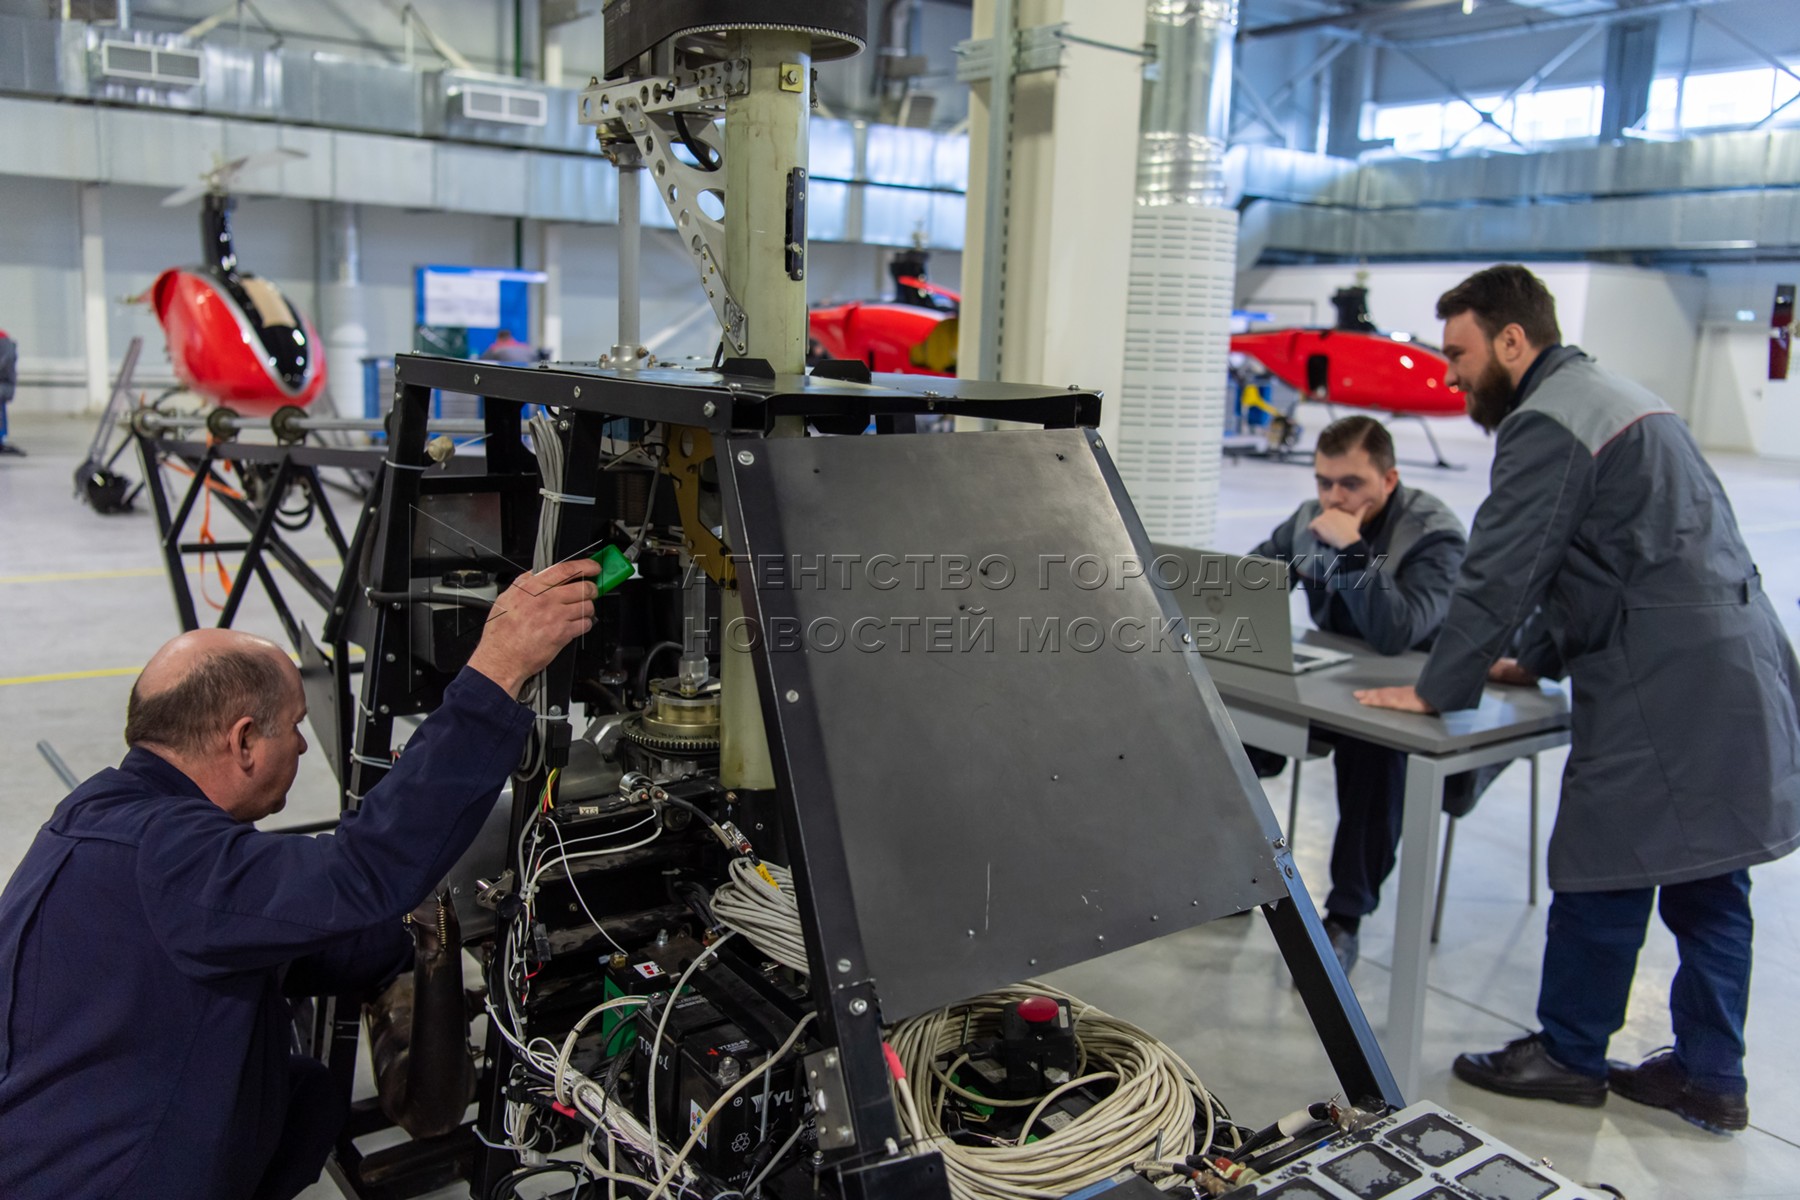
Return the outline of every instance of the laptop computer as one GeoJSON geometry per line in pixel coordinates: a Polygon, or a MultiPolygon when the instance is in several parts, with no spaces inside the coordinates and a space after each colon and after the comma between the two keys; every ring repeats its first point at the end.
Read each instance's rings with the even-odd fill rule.
{"type": "Polygon", "coordinates": [[[1178,575],[1172,562],[1145,572],[1157,585],[1171,591],[1183,616],[1187,618],[1202,655],[1294,676],[1351,660],[1351,654],[1297,642],[1292,628],[1290,575],[1285,565],[1272,559],[1206,551],[1158,543],[1153,548],[1158,560],[1170,555],[1185,567],[1178,575]],[[1180,586],[1170,586],[1179,577],[1180,586]]]}

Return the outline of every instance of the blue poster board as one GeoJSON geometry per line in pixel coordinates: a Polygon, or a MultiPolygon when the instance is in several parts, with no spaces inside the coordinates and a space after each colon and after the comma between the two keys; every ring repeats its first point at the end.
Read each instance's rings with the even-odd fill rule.
{"type": "Polygon", "coordinates": [[[546,282],[545,272],[510,269],[441,265],[432,265],[415,268],[415,327],[467,330],[467,353],[473,358],[484,354],[502,327],[508,330],[516,340],[529,344],[531,336],[529,286],[546,282]]]}

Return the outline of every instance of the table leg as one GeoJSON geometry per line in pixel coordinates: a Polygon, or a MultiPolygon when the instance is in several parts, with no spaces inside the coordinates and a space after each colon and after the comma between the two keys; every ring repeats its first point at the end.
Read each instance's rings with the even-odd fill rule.
{"type": "Polygon", "coordinates": [[[1534,907],[1538,902],[1538,859],[1540,851],[1539,840],[1539,762],[1537,754],[1531,754],[1528,759],[1530,774],[1529,859],[1529,903],[1534,907]]]}
{"type": "Polygon", "coordinates": [[[1444,775],[1438,763],[1417,755],[1407,756],[1399,883],[1396,910],[1392,979],[1384,1048],[1402,1094],[1415,1099],[1419,1083],[1430,935],[1430,912],[1436,891],[1438,842],[1444,775]]]}

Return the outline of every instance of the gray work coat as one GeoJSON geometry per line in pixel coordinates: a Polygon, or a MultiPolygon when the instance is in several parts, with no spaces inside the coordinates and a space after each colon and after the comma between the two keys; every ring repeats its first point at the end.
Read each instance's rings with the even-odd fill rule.
{"type": "Polygon", "coordinates": [[[1489,496],[1478,513],[1451,607],[1417,687],[1424,700],[1445,711],[1478,705],[1487,669],[1522,628],[1520,660],[1532,672],[1572,681],[1572,743],[1548,859],[1551,886],[1562,891],[1614,890],[1702,879],[1778,858],[1800,845],[1800,667],[1740,535],[1731,506],[1684,422],[1650,392],[1599,367],[1578,348],[1548,350],[1499,428],[1489,496]]]}

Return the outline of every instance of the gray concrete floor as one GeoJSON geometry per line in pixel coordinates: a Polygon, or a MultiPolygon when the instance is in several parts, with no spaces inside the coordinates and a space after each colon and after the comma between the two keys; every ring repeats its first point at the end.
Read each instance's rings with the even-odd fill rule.
{"type": "MultiPolygon", "coordinates": [[[[1535,1025],[1533,1012],[1546,905],[1526,904],[1526,773],[1518,766],[1505,774],[1458,830],[1442,944],[1433,955],[1422,1092],[1530,1154],[1547,1156],[1572,1178],[1613,1183],[1631,1197],[1800,1197],[1800,1039],[1791,997],[1800,991],[1800,864],[1791,859],[1755,871],[1758,930],[1749,1032],[1752,1130],[1732,1140],[1712,1137],[1668,1115],[1615,1099],[1598,1111],[1510,1100],[1468,1088],[1450,1078],[1449,1061],[1460,1050],[1493,1048],[1535,1025]]],[[[118,760],[125,697],[134,671],[177,627],[148,514],[99,518],[70,498],[70,478],[92,427],[63,419],[16,415],[12,438],[33,453],[28,459],[0,458],[0,763],[0,876],[8,875],[63,790],[32,748],[37,739],[51,740],[81,776],[118,760]]],[[[1335,1091],[1333,1078],[1265,927],[1257,920],[1223,921],[1062,971],[1057,982],[1168,1039],[1242,1120],[1259,1124],[1335,1091]]],[[[1800,634],[1800,467],[1719,455],[1714,460],[1790,634],[1800,634]]],[[[1235,462],[1225,469],[1218,546],[1232,550],[1252,546],[1311,489],[1310,473],[1301,466],[1235,462]]],[[[1428,456],[1417,428],[1397,427],[1405,479],[1440,495],[1468,520],[1485,493],[1490,443],[1470,425],[1443,421],[1433,428],[1460,472],[1409,465],[1428,456]]],[[[1614,1056],[1635,1059],[1670,1040],[1665,995],[1677,961],[1672,938],[1654,921],[1639,966],[1628,1024],[1614,1041],[1614,1056]]],[[[1304,775],[1295,849],[1305,877],[1317,889],[1323,884],[1335,812],[1330,771],[1318,763],[1304,775]]],[[[1351,978],[1379,1035],[1385,1017],[1392,938],[1391,885],[1386,905],[1364,923],[1363,959],[1351,978]]],[[[283,822],[325,817],[335,807],[329,776],[316,756],[307,757],[283,822]]],[[[280,637],[269,609],[257,599],[247,607],[239,626],[280,637]]],[[[1546,828],[1554,807],[1561,754],[1544,756],[1546,828]]],[[[1265,782],[1275,812],[1285,820],[1289,779],[1265,782]]],[[[330,574],[328,547],[315,537],[302,543],[330,574]]],[[[305,1194],[311,1200],[338,1195],[323,1182],[305,1194]]],[[[1309,409],[1302,416],[1316,429],[1327,414],[1309,409]]],[[[214,532],[229,538],[222,515],[214,532]]]]}

